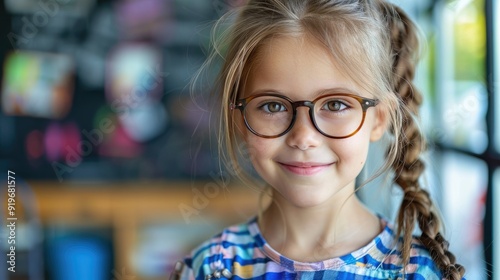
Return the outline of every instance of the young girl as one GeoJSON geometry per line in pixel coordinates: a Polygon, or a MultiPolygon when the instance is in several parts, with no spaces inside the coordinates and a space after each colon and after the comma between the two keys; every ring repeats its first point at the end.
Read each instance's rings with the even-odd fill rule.
{"type": "MultiPolygon", "coordinates": [[[[182,262],[177,263],[173,278],[192,279],[462,279],[464,270],[447,249],[448,244],[439,231],[441,224],[428,193],[418,183],[425,166],[419,158],[423,148],[423,138],[415,120],[422,97],[412,84],[415,54],[418,47],[415,25],[400,9],[382,0],[251,0],[242,9],[228,35],[228,44],[214,54],[223,56],[223,63],[216,88],[221,106],[221,141],[227,149],[230,168],[240,171],[241,160],[248,160],[271,191],[271,204],[249,222],[228,228],[196,249],[182,262]],[[365,208],[355,195],[355,182],[366,161],[370,142],[378,141],[387,132],[391,135],[385,164],[378,174],[390,168],[395,172],[394,181],[404,192],[396,227],[365,208]],[[420,227],[421,236],[412,236],[416,223],[420,227]],[[239,148],[242,142],[246,148],[243,152],[239,148]]],[[[250,177],[237,172],[246,180],[250,177]]]]}

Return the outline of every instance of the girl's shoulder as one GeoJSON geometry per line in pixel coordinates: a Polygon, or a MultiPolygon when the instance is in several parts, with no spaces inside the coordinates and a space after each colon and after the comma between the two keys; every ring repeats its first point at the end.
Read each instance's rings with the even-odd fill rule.
{"type": "Polygon", "coordinates": [[[393,225],[385,219],[381,217],[381,221],[383,226],[382,232],[377,236],[367,245],[345,256],[340,257],[345,263],[345,269],[355,271],[356,275],[370,276],[374,279],[430,279],[437,280],[442,279],[442,275],[439,269],[433,260],[429,251],[419,240],[418,236],[413,236],[411,244],[409,265],[403,266],[402,250],[403,246],[403,238],[397,236],[396,232],[393,225]]]}
{"type": "MultiPolygon", "coordinates": [[[[412,239],[410,253],[410,258],[409,262],[404,269],[405,273],[405,277],[401,279],[444,279],[441,271],[433,259],[432,255],[428,248],[421,242],[418,236],[414,235],[412,239]]],[[[400,265],[403,271],[403,267],[401,266],[402,260],[402,255],[401,250],[403,247],[403,238],[396,236],[393,225],[384,220],[386,226],[384,231],[388,231],[394,240],[394,244],[392,252],[388,254],[388,258],[393,260],[390,262],[400,265]]],[[[464,276],[461,280],[465,280],[464,276]]]]}
{"type": "Polygon", "coordinates": [[[216,235],[204,242],[193,250],[189,256],[188,259],[195,261],[206,256],[213,256],[222,254],[226,253],[226,258],[228,252],[224,249],[229,247],[236,248],[253,248],[250,245],[254,243],[254,238],[249,230],[249,226],[255,222],[255,218],[247,222],[231,226],[224,229],[220,233],[216,235]]]}
{"type": "Polygon", "coordinates": [[[219,233],[201,244],[193,250],[183,261],[182,266],[178,270],[181,279],[205,279],[206,275],[212,275],[217,278],[232,276],[230,272],[237,260],[245,260],[243,265],[252,265],[254,257],[258,254],[259,250],[255,250],[260,246],[258,241],[252,233],[250,227],[256,224],[256,217],[247,222],[231,226],[224,229],[219,233]]]}

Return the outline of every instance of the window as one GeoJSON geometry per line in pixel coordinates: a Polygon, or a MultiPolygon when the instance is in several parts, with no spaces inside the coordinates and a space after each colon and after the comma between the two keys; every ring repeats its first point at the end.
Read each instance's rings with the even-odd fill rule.
{"type": "Polygon", "coordinates": [[[442,185],[441,191],[443,199],[440,204],[451,231],[446,235],[459,262],[466,266],[468,279],[500,279],[500,242],[494,238],[500,234],[500,129],[500,98],[498,98],[500,81],[500,32],[500,21],[497,20],[500,15],[500,3],[495,0],[443,0],[432,3],[432,27],[426,33],[429,47],[427,55],[423,80],[430,81],[427,88],[420,86],[427,95],[422,113],[426,132],[437,152],[437,158],[441,158],[441,174],[437,174],[442,185]],[[468,224],[475,230],[462,237],[453,229],[462,223],[466,229],[468,224]],[[481,231],[484,245],[479,249],[478,239],[481,231]],[[485,257],[482,266],[477,260],[485,257]]]}
{"type": "Polygon", "coordinates": [[[433,138],[439,142],[478,154],[483,153],[488,145],[486,118],[487,103],[486,76],[486,31],[484,5],[484,0],[474,0],[472,1],[448,1],[437,7],[439,26],[441,27],[438,34],[436,68],[436,89],[434,98],[436,99],[439,113],[439,118],[438,126],[434,128],[433,138]]]}

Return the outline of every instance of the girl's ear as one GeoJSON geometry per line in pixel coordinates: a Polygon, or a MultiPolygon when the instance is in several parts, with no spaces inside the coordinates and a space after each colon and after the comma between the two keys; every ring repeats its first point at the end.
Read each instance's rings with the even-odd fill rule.
{"type": "Polygon", "coordinates": [[[370,141],[375,142],[373,141],[378,141],[384,134],[387,128],[388,124],[388,119],[389,121],[387,107],[377,106],[379,107],[375,107],[375,118],[371,133],[370,134],[370,141]]]}

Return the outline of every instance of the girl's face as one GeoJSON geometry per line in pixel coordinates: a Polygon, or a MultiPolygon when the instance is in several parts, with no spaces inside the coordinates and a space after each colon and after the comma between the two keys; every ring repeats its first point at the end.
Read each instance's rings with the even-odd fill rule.
{"type": "MultiPolygon", "coordinates": [[[[385,119],[381,109],[382,103],[376,107],[367,109],[364,125],[355,135],[345,139],[331,139],[318,132],[311,122],[307,107],[298,107],[295,124],[288,133],[278,138],[268,139],[257,136],[250,132],[243,123],[241,113],[235,112],[239,130],[249,147],[248,153],[253,166],[263,179],[274,188],[274,198],[301,208],[311,207],[333,202],[342,203],[354,190],[355,179],[363,167],[367,157],[369,142],[377,140],[383,135],[385,128],[385,119]]],[[[290,98],[294,101],[303,100],[314,100],[320,92],[328,90],[353,93],[368,98],[375,97],[361,90],[336,64],[333,58],[325,49],[305,38],[283,37],[274,39],[260,48],[258,56],[251,69],[241,97],[246,97],[265,92],[277,92],[290,98]]]]}

